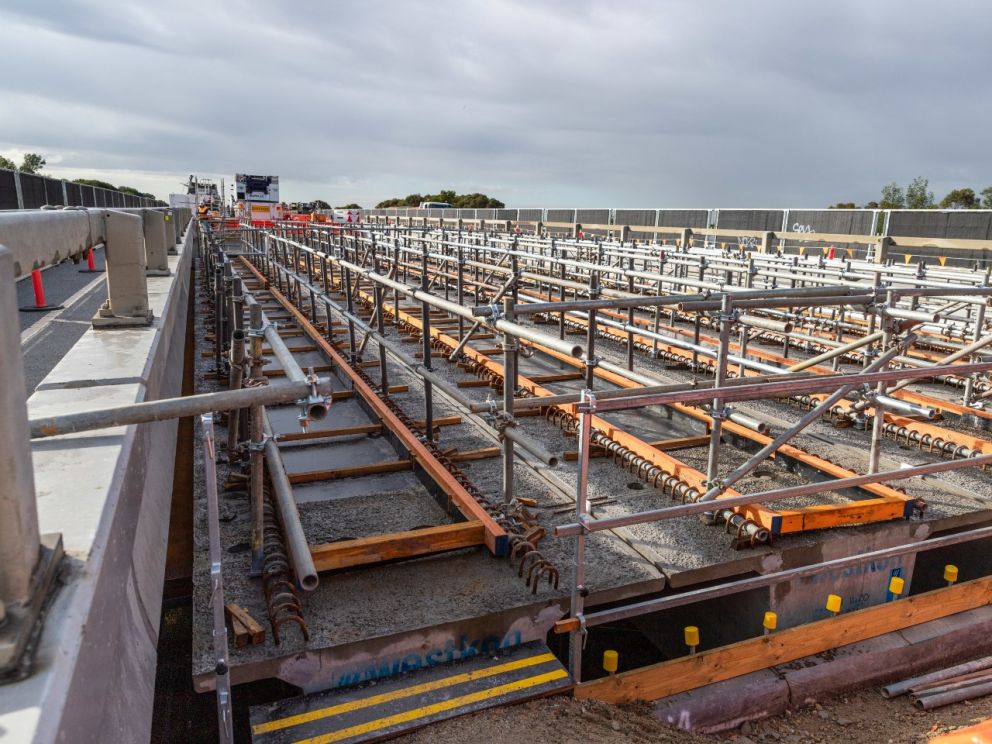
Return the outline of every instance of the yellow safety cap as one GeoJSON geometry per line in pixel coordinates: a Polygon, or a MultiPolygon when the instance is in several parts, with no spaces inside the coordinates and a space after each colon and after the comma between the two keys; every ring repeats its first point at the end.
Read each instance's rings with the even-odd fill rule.
{"type": "Polygon", "coordinates": [[[901,595],[904,588],[904,579],[898,576],[892,576],[889,583],[889,591],[895,595],[901,595]]]}
{"type": "Polygon", "coordinates": [[[944,577],[945,581],[952,582],[956,582],[958,578],[958,567],[952,564],[946,564],[944,570],[944,577]]]}
{"type": "Polygon", "coordinates": [[[618,668],[618,652],[614,650],[606,650],[603,654],[603,669],[610,673],[616,672],[618,668]]]}
{"type": "Polygon", "coordinates": [[[777,613],[770,611],[766,611],[764,614],[763,623],[763,628],[770,630],[775,630],[777,626],[777,613]]]}
{"type": "Polygon", "coordinates": [[[691,646],[699,646],[699,629],[695,626],[686,626],[684,629],[684,636],[686,645],[691,646]]]}
{"type": "Polygon", "coordinates": [[[833,594],[829,594],[826,603],[826,609],[833,613],[839,613],[841,609],[842,599],[839,595],[833,594]]]}

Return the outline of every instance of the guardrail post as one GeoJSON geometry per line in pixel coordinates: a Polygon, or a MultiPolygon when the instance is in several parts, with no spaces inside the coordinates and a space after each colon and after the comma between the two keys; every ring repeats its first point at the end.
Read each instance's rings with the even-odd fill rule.
{"type": "Polygon", "coordinates": [[[0,476],[3,486],[0,490],[0,604],[24,603],[30,595],[31,579],[39,555],[39,533],[25,392],[25,383],[18,325],[11,321],[17,317],[17,306],[12,252],[0,245],[0,311],[7,322],[0,324],[0,366],[4,382],[0,389],[0,476]]]}
{"type": "Polygon", "coordinates": [[[685,249],[691,247],[693,231],[689,228],[685,228],[681,230],[679,245],[680,248],[685,249]]]}
{"type": "Polygon", "coordinates": [[[888,236],[880,236],[874,250],[873,257],[874,262],[878,264],[885,264],[888,259],[889,250],[892,244],[892,239],[888,236]]]}
{"type": "Polygon", "coordinates": [[[141,213],[143,224],[143,231],[146,259],[146,276],[167,276],[171,273],[168,265],[165,215],[161,211],[152,209],[143,209],[141,213]]]}
{"type": "Polygon", "coordinates": [[[167,255],[176,255],[178,252],[176,246],[178,241],[177,228],[178,217],[177,210],[173,209],[163,210],[164,219],[165,237],[165,246],[167,255]]]}
{"type": "Polygon", "coordinates": [[[60,534],[40,536],[38,520],[19,326],[11,321],[17,312],[13,254],[0,244],[0,312],[7,322],[0,325],[0,370],[4,383],[0,388],[0,533],[0,679],[31,666],[21,659],[31,652],[42,610],[63,555],[60,534]]]}
{"type": "Polygon", "coordinates": [[[146,258],[142,217],[138,215],[108,210],[105,214],[106,226],[106,264],[108,299],[93,318],[93,327],[124,327],[148,325],[152,322],[153,314],[149,307],[146,274],[146,258]]]}
{"type": "Polygon", "coordinates": [[[762,234],[759,252],[768,254],[772,252],[772,246],[775,239],[775,233],[767,231],[762,234]]]}
{"type": "Polygon", "coordinates": [[[21,210],[25,208],[22,188],[19,171],[15,170],[13,173],[14,177],[15,193],[16,194],[17,208],[21,210]]]}

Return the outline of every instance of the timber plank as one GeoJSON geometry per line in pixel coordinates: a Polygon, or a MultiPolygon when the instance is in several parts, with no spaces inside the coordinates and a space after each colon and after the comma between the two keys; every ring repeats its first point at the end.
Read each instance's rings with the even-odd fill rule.
{"type": "Polygon", "coordinates": [[[376,463],[333,469],[301,472],[288,475],[290,483],[294,485],[320,481],[324,481],[363,476],[412,470],[414,466],[414,460],[400,459],[376,463]]]}
{"type": "Polygon", "coordinates": [[[317,571],[325,571],[431,554],[485,544],[485,529],[480,521],[467,521],[453,524],[325,544],[309,546],[317,571]]]}

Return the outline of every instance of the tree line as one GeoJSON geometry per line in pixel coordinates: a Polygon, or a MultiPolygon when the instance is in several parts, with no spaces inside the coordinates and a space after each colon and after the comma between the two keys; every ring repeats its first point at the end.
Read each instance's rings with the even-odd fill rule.
{"type": "MultiPolygon", "coordinates": [[[[936,208],[947,209],[992,209],[992,185],[977,193],[971,187],[954,188],[937,203],[927,179],[919,175],[904,188],[894,181],[882,187],[880,200],[867,202],[863,208],[872,209],[932,209],[936,208]]],[[[840,209],[853,209],[858,207],[854,202],[841,202],[829,207],[840,209]]]]}
{"type": "MultiPolygon", "coordinates": [[[[26,153],[23,157],[20,166],[5,156],[0,155],[0,169],[12,170],[33,175],[42,175],[42,171],[47,163],[46,158],[38,153],[26,153]]],[[[74,179],[73,183],[98,187],[110,190],[114,190],[135,196],[156,199],[155,195],[147,192],[143,192],[133,187],[124,185],[116,186],[108,182],[96,179],[74,179]]]]}
{"type": "Polygon", "coordinates": [[[505,204],[501,201],[487,195],[479,193],[463,194],[458,194],[453,190],[443,190],[436,194],[411,194],[407,196],[383,200],[377,204],[375,208],[410,207],[418,207],[422,202],[429,201],[440,202],[449,204],[454,208],[478,209],[483,208],[504,208],[505,204]]]}

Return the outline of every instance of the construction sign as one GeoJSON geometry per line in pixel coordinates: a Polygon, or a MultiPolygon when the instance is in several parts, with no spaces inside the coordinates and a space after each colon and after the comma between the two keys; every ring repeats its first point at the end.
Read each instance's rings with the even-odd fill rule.
{"type": "Polygon", "coordinates": [[[333,219],[334,223],[347,224],[357,223],[361,221],[361,211],[357,209],[333,209],[333,219]]]}

